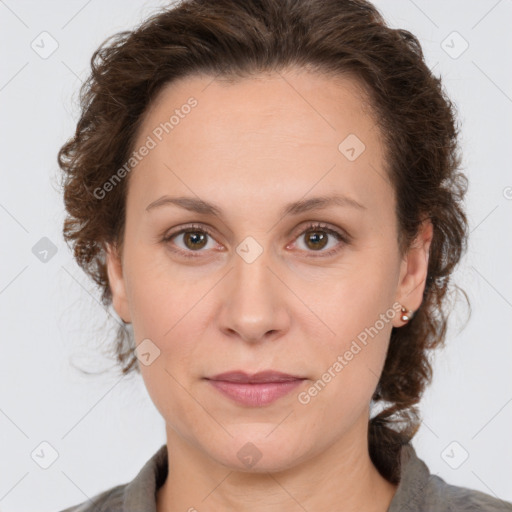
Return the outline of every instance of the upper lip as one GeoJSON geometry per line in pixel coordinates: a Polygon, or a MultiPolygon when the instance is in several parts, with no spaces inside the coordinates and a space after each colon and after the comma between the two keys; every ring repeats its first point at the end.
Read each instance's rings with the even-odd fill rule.
{"type": "Polygon", "coordinates": [[[305,378],[271,370],[267,370],[251,374],[241,371],[235,371],[225,372],[208,378],[208,380],[213,380],[246,383],[260,383],[283,382],[287,382],[295,380],[301,380],[305,378]]]}

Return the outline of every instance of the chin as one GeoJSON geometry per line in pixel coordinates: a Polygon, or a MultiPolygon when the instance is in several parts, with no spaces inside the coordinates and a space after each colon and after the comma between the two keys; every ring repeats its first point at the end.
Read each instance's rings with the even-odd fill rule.
{"type": "Polygon", "coordinates": [[[253,435],[243,434],[237,435],[228,441],[226,445],[219,447],[223,451],[218,450],[208,451],[213,459],[231,470],[252,473],[263,473],[284,471],[296,465],[307,458],[306,446],[303,439],[290,439],[290,436],[278,435],[276,431],[269,435],[269,428],[263,429],[260,425],[259,432],[253,435]]]}

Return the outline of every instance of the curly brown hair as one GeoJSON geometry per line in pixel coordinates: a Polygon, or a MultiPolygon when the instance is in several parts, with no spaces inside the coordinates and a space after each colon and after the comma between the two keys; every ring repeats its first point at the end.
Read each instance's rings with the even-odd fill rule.
{"type": "MultiPolygon", "coordinates": [[[[106,40],[95,52],[91,60],[92,72],[80,91],[81,114],[74,136],[59,150],[58,161],[63,173],[64,198],[67,215],[64,225],[64,239],[73,248],[76,261],[101,288],[103,304],[109,307],[112,298],[105,265],[106,243],[122,244],[128,176],[109,190],[108,201],[98,198],[98,191],[128,159],[133,149],[136,132],[149,105],[165,84],[186,76],[203,73],[228,79],[242,78],[266,71],[282,70],[291,66],[309,69],[332,76],[353,76],[362,85],[386,146],[387,173],[395,191],[400,249],[405,251],[417,233],[422,220],[430,218],[434,230],[423,302],[408,325],[392,330],[387,358],[373,400],[385,405],[382,411],[370,420],[369,447],[372,460],[388,480],[397,482],[396,457],[400,445],[410,440],[420,424],[416,406],[431,377],[430,351],[444,343],[447,325],[450,277],[467,246],[467,221],[462,205],[468,181],[459,169],[461,161],[455,117],[455,107],[445,94],[441,82],[426,65],[418,39],[407,30],[390,28],[373,5],[363,0],[185,0],[152,16],[134,30],[117,33],[106,40]]],[[[114,353],[123,374],[139,370],[127,326],[123,325],[118,331],[114,353]]]]}

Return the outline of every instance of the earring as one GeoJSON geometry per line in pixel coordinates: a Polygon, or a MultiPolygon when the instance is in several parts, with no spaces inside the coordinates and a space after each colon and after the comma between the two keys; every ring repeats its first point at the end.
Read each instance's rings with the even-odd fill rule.
{"type": "Polygon", "coordinates": [[[408,310],[404,307],[402,305],[401,310],[401,320],[405,322],[408,322],[412,317],[414,313],[413,310],[408,310]]]}

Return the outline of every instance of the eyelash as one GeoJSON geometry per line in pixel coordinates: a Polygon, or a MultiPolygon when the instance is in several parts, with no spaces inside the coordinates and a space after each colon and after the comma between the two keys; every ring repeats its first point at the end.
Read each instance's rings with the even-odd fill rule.
{"type": "MultiPolygon", "coordinates": [[[[349,236],[322,223],[315,222],[306,226],[296,238],[298,238],[309,231],[323,231],[333,236],[346,245],[350,243],[350,239],[349,236]]],[[[196,233],[198,232],[207,234],[209,237],[214,238],[211,230],[205,226],[195,224],[191,224],[175,232],[173,232],[165,236],[162,240],[164,243],[168,243],[175,237],[185,233],[196,233]]],[[[181,249],[173,249],[171,250],[187,258],[194,258],[201,257],[200,254],[194,254],[205,251],[185,251],[181,249]]],[[[306,257],[329,257],[338,253],[341,249],[341,246],[326,252],[318,251],[311,251],[314,252],[320,252],[320,256],[310,255],[306,257]]]]}

